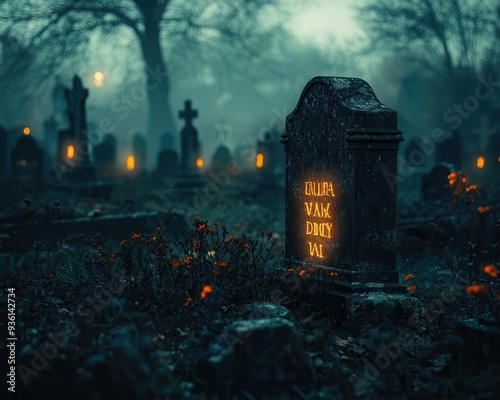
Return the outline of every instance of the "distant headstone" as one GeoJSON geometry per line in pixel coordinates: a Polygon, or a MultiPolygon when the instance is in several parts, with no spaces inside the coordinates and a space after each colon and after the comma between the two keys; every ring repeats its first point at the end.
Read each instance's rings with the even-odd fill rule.
{"type": "Polygon", "coordinates": [[[34,139],[29,135],[24,135],[18,138],[15,148],[12,150],[11,161],[11,172],[13,176],[30,185],[34,185],[38,186],[42,181],[43,175],[42,152],[34,139]]]}
{"type": "Polygon", "coordinates": [[[452,173],[454,169],[452,165],[443,163],[440,163],[432,168],[427,174],[423,175],[421,184],[422,198],[427,201],[446,200],[451,200],[453,196],[453,192],[449,185],[448,176],[452,173]]]}
{"type": "Polygon", "coordinates": [[[0,176],[5,177],[7,176],[8,172],[7,156],[8,152],[7,147],[7,132],[1,125],[0,127],[0,176]]]}
{"type": "Polygon", "coordinates": [[[93,152],[95,168],[96,168],[96,173],[99,179],[111,179],[115,177],[116,173],[117,151],[117,142],[116,137],[112,134],[107,134],[103,139],[101,143],[94,147],[93,152]]]}
{"type": "Polygon", "coordinates": [[[396,216],[397,152],[403,133],[397,129],[397,113],[379,102],[370,85],[360,78],[315,77],[306,85],[295,108],[286,120],[286,132],[282,136],[286,154],[286,171],[285,264],[290,268],[305,268],[311,265],[324,274],[329,293],[345,300],[352,293],[401,291],[396,264],[396,216]]]}
{"type": "Polygon", "coordinates": [[[157,180],[171,180],[177,177],[178,173],[179,166],[178,153],[174,150],[170,149],[166,149],[159,152],[157,158],[157,167],[153,174],[153,178],[157,180]]]}
{"type": "Polygon", "coordinates": [[[49,159],[53,160],[57,158],[58,146],[57,148],[58,132],[58,124],[56,120],[53,115],[49,119],[45,120],[43,126],[43,138],[44,144],[43,146],[46,152],[49,159]]]}
{"type": "Polygon", "coordinates": [[[214,153],[212,158],[211,169],[215,171],[220,171],[225,169],[227,165],[232,159],[231,153],[229,149],[224,145],[219,145],[221,146],[218,146],[214,153]]]}
{"type": "Polygon", "coordinates": [[[200,149],[198,138],[198,133],[196,129],[193,125],[193,119],[198,116],[197,110],[193,110],[191,104],[191,100],[185,100],[185,109],[179,112],[179,118],[184,119],[185,121],[185,125],[181,132],[181,173],[197,171],[196,162],[199,157],[200,149]]]}
{"type": "Polygon", "coordinates": [[[261,174],[265,180],[277,182],[279,177],[283,178],[285,160],[284,159],[284,152],[277,139],[279,135],[271,131],[267,131],[264,135],[262,139],[257,142],[257,154],[261,154],[261,162],[259,166],[257,159],[256,164],[261,174]]]}
{"type": "Polygon", "coordinates": [[[132,152],[135,158],[135,166],[136,174],[141,174],[145,171],[147,154],[147,143],[145,138],[142,134],[138,133],[133,136],[132,141],[132,152]]]}
{"type": "Polygon", "coordinates": [[[160,140],[160,151],[170,149],[168,150],[173,150],[174,148],[174,138],[172,134],[167,132],[166,132],[161,135],[160,140]]]}
{"type": "Polygon", "coordinates": [[[71,123],[71,127],[73,131],[74,145],[74,166],[72,171],[68,174],[68,178],[75,183],[87,183],[96,179],[96,174],[95,169],[91,162],[89,157],[90,153],[90,145],[87,138],[87,126],[85,106],[85,102],[88,96],[88,89],[83,87],[81,79],[75,75],[73,79],[73,85],[72,89],[65,89],[65,93],[70,117],[72,119],[71,123]]]}
{"type": "Polygon", "coordinates": [[[199,186],[203,183],[199,170],[199,168],[203,163],[197,164],[201,161],[200,154],[200,144],[198,138],[198,132],[193,125],[193,119],[198,116],[197,110],[193,110],[191,104],[191,100],[185,100],[185,109],[179,112],[179,118],[184,119],[185,121],[185,125],[181,132],[181,152],[179,173],[176,181],[176,185],[179,189],[188,191],[192,188],[199,186]]]}
{"type": "Polygon", "coordinates": [[[436,145],[436,164],[443,163],[451,164],[455,169],[460,170],[462,167],[463,139],[460,130],[456,130],[451,132],[451,133],[447,140],[442,143],[436,145]]]}

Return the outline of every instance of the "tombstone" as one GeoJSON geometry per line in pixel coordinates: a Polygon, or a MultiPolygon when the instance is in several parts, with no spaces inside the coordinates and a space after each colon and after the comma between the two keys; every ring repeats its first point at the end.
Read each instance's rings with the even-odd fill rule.
{"type": "Polygon", "coordinates": [[[429,173],[435,164],[435,153],[430,154],[427,150],[424,139],[420,137],[412,137],[408,142],[404,150],[404,166],[411,171],[411,174],[405,174],[405,176],[400,178],[398,190],[398,197],[405,200],[405,202],[412,201],[422,201],[422,193],[421,189],[423,176],[429,173]]]}
{"type": "Polygon", "coordinates": [[[197,171],[196,163],[200,153],[200,145],[198,139],[198,133],[192,122],[198,115],[197,110],[192,109],[190,100],[185,100],[185,109],[179,112],[179,118],[184,119],[185,121],[185,126],[181,132],[181,170],[184,174],[186,172],[188,173],[197,171]]]}
{"type": "Polygon", "coordinates": [[[53,115],[50,118],[44,121],[43,126],[43,137],[44,147],[50,159],[55,159],[57,156],[57,143],[58,129],[58,125],[53,115]]]}
{"type": "Polygon", "coordinates": [[[132,153],[135,158],[135,171],[136,177],[145,173],[146,162],[147,158],[147,144],[146,140],[142,134],[138,133],[133,136],[132,141],[132,153]]]}
{"type": "Polygon", "coordinates": [[[112,179],[116,177],[117,147],[117,142],[116,137],[112,134],[106,134],[101,143],[94,147],[93,152],[94,159],[94,163],[96,170],[97,177],[100,179],[112,179]]]}
{"type": "Polygon", "coordinates": [[[450,201],[453,197],[453,191],[449,186],[448,176],[454,171],[454,167],[451,164],[441,163],[432,168],[427,174],[423,175],[421,185],[422,198],[426,201],[450,201]]]}
{"type": "Polygon", "coordinates": [[[265,180],[276,182],[283,176],[284,154],[280,145],[276,139],[279,135],[271,131],[266,131],[262,139],[257,142],[257,153],[256,166],[265,180]],[[259,159],[259,153],[261,158],[259,159]]]}
{"type": "MultiPolygon", "coordinates": [[[[60,135],[59,142],[63,146],[72,139],[73,153],[73,157],[69,157],[69,151],[66,155],[66,159],[70,158],[69,163],[71,169],[67,175],[68,178],[71,182],[79,184],[95,181],[96,177],[95,169],[90,160],[90,145],[87,139],[87,127],[85,106],[85,102],[88,96],[88,89],[84,88],[80,78],[75,75],[73,79],[73,85],[72,89],[65,89],[65,93],[71,125],[69,130],[60,135]]],[[[64,153],[68,149],[59,147],[60,154],[64,159],[64,153]]]]}
{"type": "Polygon", "coordinates": [[[21,184],[27,187],[32,188],[39,185],[42,181],[43,175],[42,152],[34,139],[29,135],[23,135],[18,138],[15,148],[12,150],[11,159],[11,172],[13,177],[21,182],[21,184]]]}
{"type": "Polygon", "coordinates": [[[193,125],[193,119],[198,116],[197,110],[192,109],[190,100],[185,100],[185,109],[179,112],[179,118],[184,119],[185,121],[185,125],[181,132],[181,151],[179,175],[176,181],[176,186],[180,189],[190,189],[202,185],[203,181],[199,172],[198,161],[201,160],[200,155],[200,144],[198,140],[198,133],[196,129],[193,125]]]}
{"type": "Polygon", "coordinates": [[[286,119],[286,131],[282,136],[286,154],[286,169],[285,264],[287,268],[303,268],[307,272],[309,265],[322,276],[321,281],[326,285],[329,305],[336,309],[338,321],[359,321],[379,315],[372,308],[385,307],[389,301],[393,306],[392,310],[401,309],[400,304],[406,297],[402,294],[387,295],[388,292],[402,293],[396,266],[396,223],[397,153],[403,133],[397,129],[397,113],[381,104],[368,84],[360,78],[315,77],[306,85],[296,107],[286,119]],[[379,292],[376,296],[370,292],[379,292]]]}
{"type": "Polygon", "coordinates": [[[166,132],[161,135],[160,140],[160,151],[161,151],[169,149],[169,150],[173,150],[175,146],[173,134],[166,132]]]}
{"type": "Polygon", "coordinates": [[[227,165],[232,160],[232,156],[230,151],[225,145],[221,144],[217,148],[214,153],[212,158],[211,169],[214,171],[220,171],[225,170],[227,165]]]}
{"type": "Polygon", "coordinates": [[[438,164],[442,163],[451,164],[455,169],[460,170],[462,169],[462,162],[463,142],[462,133],[458,130],[453,130],[447,140],[442,143],[436,145],[436,163],[438,164]]]}
{"type": "Polygon", "coordinates": [[[8,164],[7,157],[8,153],[7,144],[7,132],[0,124],[0,176],[3,178],[7,176],[8,174],[8,164]]]}

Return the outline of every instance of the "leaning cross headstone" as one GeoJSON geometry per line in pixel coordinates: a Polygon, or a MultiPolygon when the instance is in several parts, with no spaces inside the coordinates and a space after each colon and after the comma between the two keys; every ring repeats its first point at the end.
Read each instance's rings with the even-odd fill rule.
{"type": "Polygon", "coordinates": [[[88,89],[83,87],[81,79],[75,75],[73,79],[73,89],[65,89],[65,93],[69,111],[72,118],[73,137],[75,141],[74,152],[77,157],[74,169],[68,176],[76,183],[87,183],[96,179],[95,169],[91,162],[89,157],[90,149],[90,145],[87,139],[87,128],[85,106],[85,102],[88,96],[88,89]]]}
{"type": "MultiPolygon", "coordinates": [[[[353,319],[360,302],[368,301],[364,293],[373,292],[402,292],[396,267],[396,200],[397,152],[403,133],[397,129],[397,113],[381,104],[368,84],[363,80],[355,78],[315,77],[306,85],[294,110],[286,119],[286,131],[282,136],[286,154],[286,176],[285,263],[288,268],[306,268],[311,266],[325,278],[330,304],[339,307],[340,319],[353,319]]],[[[372,298],[370,306],[374,306],[376,300],[372,298]]]]}

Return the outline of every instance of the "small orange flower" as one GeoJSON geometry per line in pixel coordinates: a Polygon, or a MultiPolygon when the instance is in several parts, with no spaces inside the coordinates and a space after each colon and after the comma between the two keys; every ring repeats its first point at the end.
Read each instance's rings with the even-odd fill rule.
{"type": "Polygon", "coordinates": [[[132,238],[135,239],[136,239],[140,238],[141,234],[133,234],[132,238]]]}
{"type": "Polygon", "coordinates": [[[157,236],[153,236],[152,239],[152,241],[156,241],[157,240],[157,236]]]}
{"type": "Polygon", "coordinates": [[[212,271],[215,275],[219,275],[220,273],[220,271],[215,269],[212,270],[212,271]]]}
{"type": "Polygon", "coordinates": [[[488,286],[479,284],[473,284],[475,285],[471,285],[466,288],[466,292],[469,294],[476,295],[486,292],[488,288],[488,286]]]}
{"type": "Polygon", "coordinates": [[[478,206],[477,209],[478,214],[484,214],[488,212],[491,208],[490,206],[478,206]]]}
{"type": "Polygon", "coordinates": [[[453,185],[456,182],[457,178],[457,174],[454,172],[453,172],[449,174],[447,178],[449,182],[449,185],[453,185]]]}
{"type": "Polygon", "coordinates": [[[414,278],[414,275],[410,273],[411,274],[407,274],[403,280],[403,281],[407,281],[414,278]]]}
{"type": "Polygon", "coordinates": [[[197,231],[202,231],[206,226],[207,225],[204,224],[200,225],[197,229],[197,231]]]}
{"type": "Polygon", "coordinates": [[[307,272],[303,269],[301,270],[300,270],[299,274],[300,276],[304,276],[306,273],[307,272]]]}
{"type": "Polygon", "coordinates": [[[408,291],[413,291],[417,289],[417,285],[412,285],[410,286],[409,286],[405,289],[408,291]]]}
{"type": "Polygon", "coordinates": [[[466,192],[468,192],[478,189],[478,185],[471,185],[466,188],[466,192]]]}
{"type": "Polygon", "coordinates": [[[186,306],[190,304],[188,303],[191,303],[193,299],[190,297],[188,297],[185,304],[186,306]]]}
{"type": "Polygon", "coordinates": [[[483,273],[487,275],[492,278],[495,278],[495,280],[498,276],[498,272],[497,268],[493,265],[486,265],[483,269],[483,273]]]}
{"type": "Polygon", "coordinates": [[[213,292],[213,288],[211,286],[207,285],[205,285],[202,290],[201,293],[201,298],[205,299],[207,296],[209,294],[213,292]]]}
{"type": "Polygon", "coordinates": [[[178,267],[182,265],[182,261],[177,259],[173,259],[175,260],[171,260],[171,265],[174,267],[178,267]]]}

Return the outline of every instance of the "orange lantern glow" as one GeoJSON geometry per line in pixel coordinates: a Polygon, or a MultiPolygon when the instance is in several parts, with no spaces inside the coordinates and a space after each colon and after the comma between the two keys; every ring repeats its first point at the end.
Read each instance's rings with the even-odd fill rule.
{"type": "Polygon", "coordinates": [[[264,164],[264,155],[262,153],[258,153],[256,157],[256,167],[258,168],[262,168],[264,164]]]}
{"type": "Polygon", "coordinates": [[[27,136],[30,135],[31,131],[30,127],[29,126],[25,126],[23,129],[23,134],[27,136]]]}
{"type": "Polygon", "coordinates": [[[129,155],[126,160],[126,167],[128,171],[133,171],[135,168],[135,158],[133,155],[129,155]]]}
{"type": "Polygon", "coordinates": [[[204,160],[202,158],[198,158],[196,161],[196,165],[198,168],[202,168],[204,164],[204,160]]]}
{"type": "Polygon", "coordinates": [[[484,168],[485,164],[485,158],[483,156],[479,156],[477,159],[476,165],[478,169],[480,169],[484,168]]]}
{"type": "Polygon", "coordinates": [[[73,145],[69,145],[67,148],[67,158],[69,159],[73,159],[75,154],[75,149],[73,145]]]}

